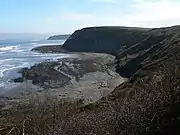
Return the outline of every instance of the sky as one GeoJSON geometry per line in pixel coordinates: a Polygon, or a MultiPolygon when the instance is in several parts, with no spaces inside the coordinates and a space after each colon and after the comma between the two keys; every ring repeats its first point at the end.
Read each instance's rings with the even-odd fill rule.
{"type": "Polygon", "coordinates": [[[84,27],[101,26],[123,26],[142,27],[146,27],[150,28],[155,27],[162,27],[176,25],[180,25],[180,0],[0,0],[0,33],[51,33],[66,34],[71,33],[76,30],[84,27]]]}

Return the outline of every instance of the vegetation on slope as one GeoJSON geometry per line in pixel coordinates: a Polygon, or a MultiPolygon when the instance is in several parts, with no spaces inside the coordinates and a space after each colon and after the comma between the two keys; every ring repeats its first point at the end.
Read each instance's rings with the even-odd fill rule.
{"type": "MultiPolygon", "coordinates": [[[[112,93],[109,96],[105,97],[96,103],[87,106],[83,106],[83,101],[79,101],[72,103],[65,101],[58,102],[48,97],[51,95],[47,94],[47,98],[43,100],[38,97],[30,96],[30,100],[21,102],[10,111],[5,111],[1,112],[1,130],[1,134],[6,134],[13,129],[12,134],[23,134],[21,133],[36,135],[40,134],[44,135],[59,134],[70,135],[74,134],[81,135],[95,134],[100,135],[107,134],[116,135],[114,134],[131,135],[139,135],[170,134],[179,134],[179,86],[180,83],[178,77],[180,76],[179,69],[175,64],[172,68],[166,67],[164,64],[166,70],[162,71],[163,76],[157,76],[156,71],[147,82],[146,78],[140,78],[133,83],[129,82],[120,86],[112,93]],[[155,76],[157,80],[155,80],[155,76]]],[[[169,64],[174,64],[170,62],[169,64]]]]}

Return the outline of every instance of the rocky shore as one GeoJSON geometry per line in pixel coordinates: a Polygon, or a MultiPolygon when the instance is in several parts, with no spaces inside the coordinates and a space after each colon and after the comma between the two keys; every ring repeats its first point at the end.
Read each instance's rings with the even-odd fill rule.
{"type": "Polygon", "coordinates": [[[71,53],[69,52],[64,49],[63,50],[61,46],[63,45],[52,45],[50,46],[41,46],[31,49],[31,51],[34,51],[42,53],[71,53]]]}
{"type": "MultiPolygon", "coordinates": [[[[97,101],[99,99],[109,94],[115,88],[120,84],[124,82],[126,79],[121,77],[117,72],[116,74],[115,65],[115,57],[111,55],[107,54],[89,53],[78,53],[74,54],[70,54],[73,56],[70,58],[65,58],[50,62],[44,62],[33,66],[29,69],[25,67],[18,72],[22,74],[22,77],[14,79],[14,82],[19,83],[23,83],[19,87],[15,88],[11,91],[9,91],[3,94],[4,97],[11,97],[20,98],[22,94],[26,92],[31,93],[35,92],[43,96],[47,91],[51,93],[51,95],[60,99],[64,98],[68,98],[70,100],[79,100],[79,99],[83,100],[86,104],[97,101]]],[[[54,48],[53,45],[50,49],[54,48]]],[[[45,47],[39,47],[44,48],[45,47]]]]}

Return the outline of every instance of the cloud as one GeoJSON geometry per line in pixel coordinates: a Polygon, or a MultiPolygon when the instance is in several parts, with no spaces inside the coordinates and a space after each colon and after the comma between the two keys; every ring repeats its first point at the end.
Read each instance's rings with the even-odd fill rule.
{"type": "MultiPolygon", "coordinates": [[[[40,26],[33,29],[44,32],[52,32],[59,33],[57,32],[64,33],[71,33],[76,30],[84,27],[97,26],[121,26],[144,27],[162,27],[167,26],[176,25],[180,24],[180,2],[173,0],[131,0],[131,2],[127,3],[125,5],[118,3],[118,6],[112,5],[105,8],[101,5],[101,8],[95,9],[91,9],[95,11],[93,12],[83,11],[67,10],[62,12],[58,11],[52,15],[44,19],[40,19],[41,21],[39,22],[40,26]],[[118,7],[121,5],[122,8],[118,7]],[[126,7],[125,9],[122,7],[126,7]]],[[[107,2],[113,3],[117,2],[117,0],[92,0],[90,1],[97,2],[104,2],[109,3],[107,2]]]]}
{"type": "MultiPolygon", "coordinates": [[[[96,13],[97,14],[87,13],[89,14],[81,13],[68,13],[61,16],[62,19],[71,21],[76,22],[76,28],[84,27],[89,26],[106,26],[104,25],[112,26],[110,25],[118,26],[122,26],[143,27],[162,27],[176,25],[180,24],[180,15],[179,17],[180,11],[180,3],[175,1],[176,0],[133,0],[133,2],[128,5],[126,5],[128,9],[126,11],[128,12],[126,12],[120,8],[118,9],[108,9],[112,12],[105,12],[104,14],[100,14],[96,13]]],[[[92,0],[90,1],[99,2],[109,2],[113,3],[118,1],[114,0],[92,0]]]]}
{"type": "Polygon", "coordinates": [[[172,0],[134,0],[135,4],[134,4],[129,7],[133,8],[134,13],[130,16],[132,17],[131,22],[135,24],[135,25],[147,27],[158,27],[174,25],[180,24],[180,15],[179,17],[180,11],[180,4],[178,1],[172,0]]]}

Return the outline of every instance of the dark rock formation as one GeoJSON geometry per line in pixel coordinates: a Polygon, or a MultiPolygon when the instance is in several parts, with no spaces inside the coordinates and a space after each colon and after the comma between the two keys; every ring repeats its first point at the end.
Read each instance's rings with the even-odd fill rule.
{"type": "Polygon", "coordinates": [[[31,51],[34,51],[42,53],[67,53],[67,51],[63,49],[62,49],[61,45],[52,45],[48,46],[43,46],[37,47],[32,49],[31,51]]]}
{"type": "Polygon", "coordinates": [[[110,55],[102,54],[101,55],[97,54],[79,54],[79,57],[75,58],[69,58],[59,59],[58,61],[50,62],[44,62],[31,67],[30,69],[26,68],[24,68],[20,71],[19,71],[22,75],[23,76],[15,79],[14,78],[14,82],[22,82],[26,80],[32,80],[32,81],[34,85],[38,85],[44,88],[60,88],[72,82],[69,82],[74,80],[77,81],[87,73],[99,71],[104,72],[108,70],[106,69],[113,67],[114,59],[114,57],[110,55]]]}
{"type": "MultiPolygon", "coordinates": [[[[165,46],[166,43],[170,41],[170,39],[174,38],[178,36],[179,29],[179,25],[174,27],[165,28],[157,29],[147,29],[139,28],[117,27],[99,27],[85,28],[77,31],[73,33],[71,37],[66,41],[62,47],[62,48],[71,52],[88,52],[109,53],[115,55],[117,58],[117,72],[121,75],[125,77],[131,77],[137,70],[141,69],[144,64],[144,62],[147,63],[149,58],[153,56],[154,57],[158,57],[158,52],[162,54],[160,56],[164,55],[162,53],[163,48],[165,52],[163,53],[167,53],[165,50],[169,46],[169,44],[165,46]]],[[[168,56],[163,56],[163,58],[167,57],[168,56]]]]}
{"type": "Polygon", "coordinates": [[[137,28],[115,27],[93,27],[91,28],[86,28],[79,30],[78,30],[72,34],[72,36],[68,39],[67,40],[62,47],[63,49],[74,52],[91,52],[104,53],[117,54],[117,52],[125,48],[126,47],[127,48],[136,43],[142,40],[147,36],[145,32],[149,29],[137,28]]]}

